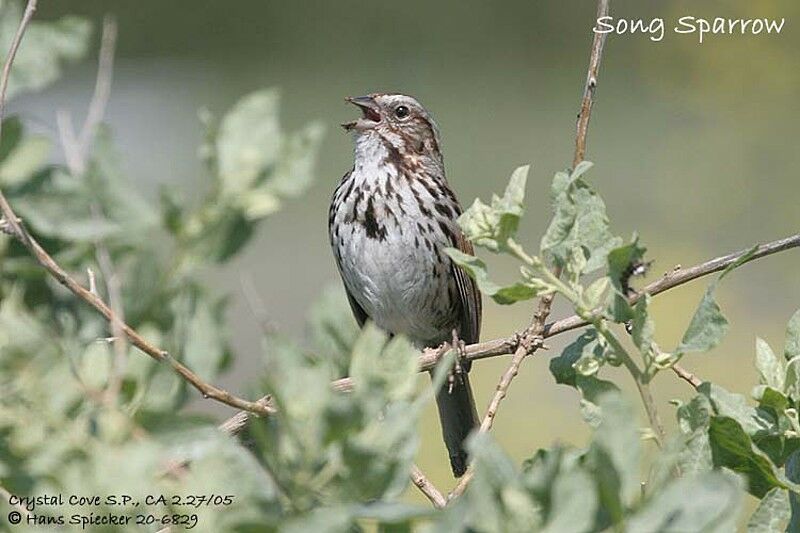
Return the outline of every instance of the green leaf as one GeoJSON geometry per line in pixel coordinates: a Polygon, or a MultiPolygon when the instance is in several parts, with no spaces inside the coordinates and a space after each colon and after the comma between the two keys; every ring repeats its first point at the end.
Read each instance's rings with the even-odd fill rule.
{"type": "Polygon", "coordinates": [[[280,210],[281,206],[280,198],[264,188],[243,192],[237,199],[236,205],[243,211],[244,216],[248,221],[252,221],[261,219],[280,210]]]}
{"type": "Polygon", "coordinates": [[[279,530],[283,533],[306,533],[311,531],[322,533],[352,533],[354,530],[353,516],[348,508],[338,507],[319,507],[299,516],[285,521],[279,530]]]}
{"type": "Polygon", "coordinates": [[[314,169],[317,154],[324,132],[324,126],[318,122],[313,122],[288,138],[279,155],[276,163],[275,170],[263,186],[266,191],[282,198],[298,196],[306,191],[313,181],[314,169]]]}
{"type": "Polygon", "coordinates": [[[722,313],[714,298],[714,291],[721,280],[729,273],[751,259],[757,247],[753,247],[739,259],[727,267],[708,287],[690,322],[676,351],[681,354],[692,352],[706,352],[717,346],[721,341],[728,329],[728,322],[722,313]]]}
{"type": "Polygon", "coordinates": [[[590,284],[583,292],[583,298],[585,306],[589,309],[593,309],[599,306],[602,302],[604,296],[610,285],[610,281],[608,277],[601,277],[590,284]]]}
{"type": "Polygon", "coordinates": [[[707,432],[711,417],[714,413],[710,400],[706,396],[697,395],[689,402],[680,406],[677,411],[677,416],[682,435],[681,446],[678,452],[677,465],[684,474],[709,472],[712,468],[713,464],[710,445],[707,432]]]}
{"type": "Polygon", "coordinates": [[[0,185],[7,187],[12,187],[20,185],[26,182],[39,170],[45,165],[51,149],[51,143],[45,136],[27,136],[20,140],[13,150],[0,164],[0,185]]]}
{"type": "Polygon", "coordinates": [[[644,357],[645,361],[649,362],[653,349],[653,338],[655,327],[654,323],[649,315],[649,308],[651,297],[646,294],[638,300],[634,308],[634,314],[632,322],[631,336],[635,344],[644,357]]]}
{"type": "Polygon", "coordinates": [[[120,151],[114,144],[114,140],[109,127],[101,126],[95,135],[91,159],[85,182],[86,186],[92,190],[98,204],[103,208],[106,218],[126,228],[123,235],[132,242],[138,242],[149,239],[151,231],[160,220],[153,203],[144,197],[125,173],[120,151]]]}
{"type": "Polygon", "coordinates": [[[640,439],[635,415],[631,407],[618,391],[603,394],[596,402],[602,410],[602,421],[595,431],[589,453],[590,460],[602,474],[596,475],[596,481],[599,485],[601,500],[616,522],[621,521],[624,508],[632,505],[640,493],[639,471],[640,451],[640,439]]]}
{"type": "Polygon", "coordinates": [[[587,250],[582,247],[575,247],[569,253],[565,271],[567,280],[571,285],[575,287],[579,286],[579,281],[584,272],[587,265],[587,250]]]}
{"type": "Polygon", "coordinates": [[[585,357],[599,358],[602,354],[602,348],[599,344],[596,330],[590,329],[582,334],[574,341],[563,350],[561,354],[551,359],[549,365],[550,371],[558,384],[563,384],[575,387],[577,374],[574,367],[578,360],[585,357]]]}
{"type": "Polygon", "coordinates": [[[790,510],[788,494],[786,490],[778,488],[772,488],[764,497],[747,522],[747,533],[783,533],[790,518],[790,510]]]}
{"type": "MultiPolygon", "coordinates": [[[[800,497],[798,491],[791,491],[789,494],[789,499],[791,514],[791,518],[789,526],[787,530],[791,532],[800,531],[800,497]]],[[[785,465],[785,474],[788,480],[796,484],[800,484],[800,449],[791,454],[785,465]]]]}
{"type": "Polygon", "coordinates": [[[582,417],[587,424],[592,428],[596,428],[602,423],[603,417],[602,406],[598,403],[601,396],[612,393],[619,393],[619,389],[614,383],[591,376],[578,375],[576,378],[576,387],[581,393],[580,408],[582,417]]]}
{"type": "Polygon", "coordinates": [[[698,389],[699,393],[707,397],[711,402],[715,414],[735,419],[749,436],[756,437],[777,436],[780,432],[773,418],[763,411],[749,405],[746,398],[742,395],[729,392],[722,387],[705,381],[698,389]]]}
{"type": "Polygon", "coordinates": [[[224,320],[225,300],[215,302],[209,301],[207,297],[200,297],[195,304],[194,311],[188,323],[183,354],[185,364],[206,381],[213,381],[217,376],[223,365],[227,351],[227,342],[223,332],[224,320]]]}
{"type": "Polygon", "coordinates": [[[599,502],[596,494],[591,488],[593,479],[584,471],[576,469],[563,473],[554,479],[552,491],[552,502],[547,523],[542,531],[548,533],[557,533],[569,531],[579,532],[592,530],[599,502]]]}
{"type": "Polygon", "coordinates": [[[707,290],[692,318],[676,351],[681,354],[691,352],[706,352],[717,346],[721,341],[728,329],[728,322],[713,297],[713,290],[717,284],[713,284],[707,290]]]}
{"type": "Polygon", "coordinates": [[[276,163],[282,148],[282,139],[278,116],[279,95],[275,90],[265,89],[248,94],[239,100],[222,119],[216,139],[216,148],[218,169],[223,195],[239,195],[250,189],[256,181],[268,168],[276,163]]]}
{"type": "Polygon", "coordinates": [[[760,338],[756,338],[756,367],[759,373],[761,383],[770,387],[778,391],[783,391],[784,389],[786,370],[784,361],[776,356],[767,342],[760,338]]]}
{"type": "Polygon", "coordinates": [[[327,285],[320,296],[314,303],[309,314],[308,320],[315,346],[323,357],[333,362],[339,375],[345,376],[349,367],[351,352],[354,344],[359,336],[360,330],[353,316],[341,283],[327,285]]]}
{"type": "Polygon", "coordinates": [[[475,475],[462,498],[466,501],[464,510],[466,521],[474,531],[503,531],[524,533],[534,528],[539,521],[539,514],[537,506],[532,497],[523,487],[518,470],[512,461],[488,433],[474,433],[468,440],[467,446],[473,460],[475,475]]]}
{"type": "MultiPolygon", "coordinates": [[[[58,20],[45,22],[35,20],[30,23],[15,59],[9,80],[8,91],[8,99],[24,91],[39,90],[50,84],[60,76],[62,64],[79,60],[86,54],[91,33],[91,26],[88,20],[79,17],[67,16],[58,20]]],[[[18,1],[5,1],[0,6],[0,48],[5,58],[22,16],[22,10],[18,1]]]]}
{"type": "Polygon", "coordinates": [[[570,174],[563,172],[557,173],[553,179],[551,190],[551,201],[554,213],[551,223],[541,241],[542,254],[550,254],[559,265],[566,266],[572,249],[584,247],[589,253],[589,258],[584,270],[587,274],[599,268],[605,263],[608,252],[619,244],[620,239],[611,234],[603,200],[594,192],[581,177],[593,165],[588,162],[583,162],[570,174]]]}
{"type": "Polygon", "coordinates": [[[19,144],[23,137],[24,129],[21,121],[18,116],[8,116],[3,119],[2,124],[2,137],[0,140],[0,161],[4,161],[16,148],[19,144]]]}
{"type": "MultiPolygon", "coordinates": [[[[316,157],[324,129],[319,123],[312,123],[303,130],[288,138],[282,147],[272,170],[264,181],[242,191],[236,197],[236,203],[243,211],[247,220],[259,220],[279,210],[283,199],[298,196],[307,190],[313,180],[313,174],[316,157]]],[[[259,173],[259,178],[264,177],[259,173]]]]}
{"type": "Polygon", "coordinates": [[[793,314],[787,325],[784,353],[786,359],[790,360],[796,357],[800,357],[800,309],[793,314]]]}
{"type": "Polygon", "coordinates": [[[447,248],[446,252],[456,264],[465,270],[476,282],[481,292],[493,298],[495,302],[505,305],[533,298],[539,295],[552,290],[549,286],[538,280],[533,280],[522,282],[517,282],[508,286],[501,286],[489,280],[487,269],[485,262],[474,256],[466,254],[455,248],[447,248]]]}
{"type": "Polygon", "coordinates": [[[467,239],[471,241],[476,245],[483,247],[493,252],[497,252],[506,248],[508,239],[514,236],[521,218],[524,212],[524,202],[525,186],[529,169],[527,165],[518,168],[514,171],[507,186],[503,197],[492,196],[491,205],[484,204],[480,199],[476,199],[472,206],[459,217],[458,222],[467,239]]]}
{"type": "Polygon", "coordinates": [[[633,533],[658,532],[684,532],[725,533],[736,530],[737,518],[742,498],[742,493],[737,478],[725,472],[709,472],[704,474],[686,476],[677,479],[651,498],[644,507],[628,521],[626,531],[633,533]]]}
{"type": "Polygon", "coordinates": [[[354,381],[357,392],[363,390],[374,396],[376,387],[389,400],[410,399],[414,391],[417,376],[418,352],[404,337],[398,336],[394,337],[387,343],[387,335],[372,324],[368,324],[355,344],[352,355],[350,373],[354,381]]]}
{"type": "Polygon", "coordinates": [[[800,309],[791,318],[787,324],[785,345],[784,350],[784,357],[787,362],[784,383],[784,391],[790,396],[794,398],[800,398],[800,309]]]}
{"type": "Polygon", "coordinates": [[[746,476],[750,493],[759,498],[763,498],[768,491],[773,488],[787,488],[785,483],[780,480],[769,458],[754,446],[750,438],[739,423],[735,419],[724,416],[715,416],[710,419],[709,433],[713,462],[716,467],[725,467],[746,476]]]}

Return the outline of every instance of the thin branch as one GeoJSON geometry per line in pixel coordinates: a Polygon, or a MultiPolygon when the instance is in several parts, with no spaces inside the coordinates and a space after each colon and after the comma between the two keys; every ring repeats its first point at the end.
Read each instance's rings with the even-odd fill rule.
{"type": "Polygon", "coordinates": [[[411,479],[414,484],[431,502],[435,508],[439,509],[445,507],[447,503],[447,499],[444,496],[429,480],[416,465],[412,465],[411,474],[410,473],[411,479]]]}
{"type": "Polygon", "coordinates": [[[703,381],[696,376],[692,373],[677,364],[673,364],[671,368],[676,375],[691,385],[694,389],[698,389],[703,382],[703,381]]]}
{"type": "MultiPolygon", "coordinates": [[[[723,270],[740,259],[751,251],[752,247],[721,256],[687,268],[677,267],[671,271],[666,273],[659,279],[648,284],[630,298],[629,302],[633,304],[646,294],[653,296],[707,275],[723,270]]],[[[800,247],[800,233],[780,239],[757,246],[752,255],[745,263],[794,248],[800,247]]],[[[544,338],[567,331],[572,330],[586,326],[588,323],[576,315],[549,324],[545,329],[544,338]]],[[[468,355],[473,346],[467,346],[468,355]]],[[[479,356],[473,358],[478,359],[483,357],[479,356]]]]}
{"type": "Polygon", "coordinates": [[[113,69],[117,35],[117,25],[115,20],[111,15],[106,15],[103,20],[101,43],[98,60],[98,68],[94,92],[92,96],[85,120],[77,140],[85,160],[86,151],[103,119],[108,102],[113,78],[113,69]]]}
{"type": "MultiPolygon", "coordinates": [[[[263,406],[256,402],[246,400],[233,395],[227,391],[206,382],[190,369],[174,358],[166,351],[159,348],[150,343],[135,330],[122,321],[120,327],[124,335],[137,348],[157,361],[169,364],[175,372],[188,382],[204,396],[238,409],[249,411],[258,415],[270,415],[274,409],[263,406]]],[[[54,278],[76,296],[90,305],[111,323],[119,320],[108,305],[77,282],[65,271],[57,263],[26,230],[22,224],[17,224],[16,236],[29,251],[40,265],[54,278]]],[[[0,208],[7,219],[15,216],[1,191],[0,193],[0,208]]]]}
{"type": "MultiPolygon", "coordinates": [[[[576,125],[575,149],[572,168],[574,168],[585,159],[587,133],[597,85],[597,78],[607,34],[595,32],[590,55],[590,59],[581,106],[576,125]]],[[[596,21],[608,15],[609,7],[609,0],[599,0],[597,6],[596,21]]]]}
{"type": "Polygon", "coordinates": [[[597,318],[592,323],[597,332],[605,338],[615,354],[622,362],[633,378],[643,403],[651,427],[655,434],[657,444],[660,448],[666,437],[666,434],[658,413],[649,385],[648,376],[639,368],[631,355],[607,324],[603,318],[597,318]]]}
{"type": "Polygon", "coordinates": [[[122,330],[122,326],[125,322],[124,309],[122,303],[122,295],[121,284],[108,248],[99,241],[96,243],[96,258],[106,284],[109,304],[113,312],[114,318],[111,322],[111,329],[113,336],[114,357],[110,371],[106,395],[109,402],[115,402],[121,389],[128,351],[126,338],[122,330]]]}
{"type": "MultiPolygon", "coordinates": [[[[239,435],[245,428],[252,414],[251,412],[245,411],[240,411],[221,423],[218,427],[219,430],[230,435],[235,436],[239,435]]],[[[272,405],[270,396],[264,396],[256,402],[267,408],[271,408],[274,412],[278,412],[272,405]]]]}
{"type": "MultiPolygon", "coordinates": [[[[685,269],[676,269],[667,273],[661,278],[647,285],[635,295],[628,299],[632,305],[641,297],[646,294],[654,296],[713,273],[720,272],[749,252],[752,248],[718,257],[685,269]]],[[[516,351],[525,331],[506,337],[465,346],[464,359],[471,361],[512,354],[516,351]]],[[[748,262],[794,248],[800,247],[800,233],[786,238],[759,245],[748,262]]],[[[590,325],[576,314],[547,324],[544,328],[541,336],[545,339],[590,325]]],[[[418,359],[419,372],[431,371],[440,359],[444,349],[440,347],[425,349],[418,359]]],[[[350,391],[353,386],[352,378],[346,377],[334,381],[331,385],[335,391],[350,391]]]]}

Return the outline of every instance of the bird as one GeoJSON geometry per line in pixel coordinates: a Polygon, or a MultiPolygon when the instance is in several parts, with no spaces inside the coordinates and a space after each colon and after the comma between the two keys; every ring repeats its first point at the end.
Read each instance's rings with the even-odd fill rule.
{"type": "MultiPolygon", "coordinates": [[[[437,347],[457,336],[461,343],[472,344],[479,340],[481,321],[481,296],[474,280],[448,256],[445,250],[450,246],[472,256],[473,248],[456,223],[463,210],[446,179],[439,128],[429,112],[414,97],[396,93],[373,93],[365,96],[345,98],[360,110],[362,117],[342,125],[354,138],[354,163],[335,189],[330,206],[328,223],[331,248],[355,319],[361,327],[369,320],[390,335],[403,335],[418,349],[437,347]]],[[[463,476],[469,462],[464,441],[479,422],[469,378],[469,361],[463,361],[447,383],[436,392],[436,402],[452,471],[455,477],[463,476]]]]}

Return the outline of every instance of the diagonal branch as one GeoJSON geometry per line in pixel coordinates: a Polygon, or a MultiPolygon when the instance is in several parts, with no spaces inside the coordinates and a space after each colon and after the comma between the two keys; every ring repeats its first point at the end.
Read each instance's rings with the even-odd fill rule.
{"type": "MultiPolygon", "coordinates": [[[[18,240],[45,270],[72,293],[92,306],[112,324],[117,323],[119,328],[133,345],[159,362],[166,362],[182,377],[205,396],[239,409],[250,411],[256,414],[266,415],[274,410],[259,403],[242,399],[222,389],[207,383],[190,369],[175,359],[167,352],[151,344],[135,330],[120,320],[109,306],[97,296],[77,282],[62,268],[54,260],[28,232],[11,207],[0,190],[0,211],[3,215],[5,231],[18,240]]],[[[23,16],[12,43],[0,77],[0,134],[5,107],[5,99],[9,77],[13,62],[25,31],[36,9],[37,0],[28,0],[23,16]]]]}
{"type": "Polygon", "coordinates": [[[440,509],[445,507],[447,503],[447,499],[424,474],[417,465],[412,465],[410,476],[413,483],[431,502],[435,508],[440,509]]]}

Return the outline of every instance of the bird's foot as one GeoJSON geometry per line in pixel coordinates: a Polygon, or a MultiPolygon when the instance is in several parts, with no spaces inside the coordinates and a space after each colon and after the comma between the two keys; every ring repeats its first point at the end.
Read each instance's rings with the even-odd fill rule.
{"type": "Polygon", "coordinates": [[[456,356],[453,367],[448,374],[448,393],[451,394],[456,383],[456,381],[462,374],[466,373],[468,362],[466,351],[466,345],[463,340],[460,339],[455,328],[452,332],[452,339],[450,343],[450,348],[456,352],[456,356]]]}

